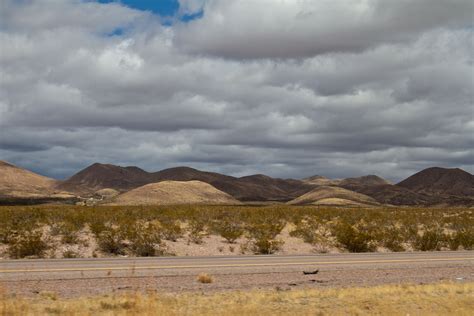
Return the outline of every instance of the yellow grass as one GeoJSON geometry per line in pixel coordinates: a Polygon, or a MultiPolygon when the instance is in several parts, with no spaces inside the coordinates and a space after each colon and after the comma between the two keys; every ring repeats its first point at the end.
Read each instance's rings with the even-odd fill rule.
{"type": "Polygon", "coordinates": [[[213,281],[212,277],[209,275],[205,273],[200,273],[202,274],[199,274],[197,278],[198,282],[203,283],[212,283],[213,281]]]}
{"type": "Polygon", "coordinates": [[[284,291],[268,290],[264,291],[222,292],[211,294],[184,293],[175,295],[154,293],[77,299],[58,299],[51,295],[36,299],[27,299],[3,298],[0,302],[0,315],[42,315],[46,314],[63,315],[252,315],[368,315],[472,315],[474,308],[474,283],[444,283],[428,285],[394,285],[363,288],[331,289],[315,289],[284,291]]]}

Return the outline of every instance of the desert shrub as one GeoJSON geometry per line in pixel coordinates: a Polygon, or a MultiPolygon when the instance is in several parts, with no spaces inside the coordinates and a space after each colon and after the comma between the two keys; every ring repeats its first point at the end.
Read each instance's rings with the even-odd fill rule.
{"type": "Polygon", "coordinates": [[[466,250],[472,250],[474,247],[474,227],[470,229],[463,230],[457,232],[456,235],[459,240],[461,246],[466,250]]]}
{"type": "Polygon", "coordinates": [[[206,227],[207,229],[206,221],[202,220],[198,218],[193,218],[188,222],[189,240],[190,241],[197,244],[201,244],[203,241],[203,237],[207,235],[206,227]]]}
{"type": "Polygon", "coordinates": [[[235,243],[235,241],[243,235],[244,231],[244,229],[243,224],[235,219],[225,219],[223,220],[215,223],[214,232],[215,232],[221,236],[229,243],[235,243]]]}
{"type": "Polygon", "coordinates": [[[414,249],[421,251],[427,251],[440,250],[445,240],[445,236],[441,228],[437,227],[432,228],[428,228],[422,233],[417,235],[413,244],[414,249]]]}
{"type": "Polygon", "coordinates": [[[419,236],[418,231],[419,233],[418,223],[407,223],[406,221],[401,224],[400,231],[404,242],[409,243],[413,245],[419,236]]]}
{"type": "Polygon", "coordinates": [[[319,222],[314,218],[306,218],[296,223],[295,229],[290,232],[290,236],[294,237],[303,238],[304,242],[313,244],[317,243],[319,239],[319,235],[318,231],[321,226],[319,222]]]}
{"type": "MultiPolygon", "coordinates": [[[[226,220],[235,223],[242,223],[245,235],[249,240],[246,252],[252,247],[256,253],[274,252],[279,246],[276,237],[281,230],[276,224],[276,234],[268,232],[272,228],[261,223],[280,222],[284,224],[291,222],[297,226],[291,234],[317,246],[324,245],[326,236],[331,244],[336,240],[337,223],[345,223],[353,227],[354,231],[349,230],[350,234],[356,235],[354,247],[348,247],[358,251],[374,249],[374,245],[380,245],[395,251],[400,250],[400,235],[402,240],[401,245],[417,243],[420,248],[431,248],[421,246],[429,235],[422,237],[426,227],[433,227],[437,225],[444,231],[449,232],[449,236],[444,236],[435,248],[448,246],[452,249],[473,249],[474,210],[467,208],[431,208],[415,207],[355,209],[307,206],[270,205],[266,206],[218,206],[196,205],[162,206],[101,206],[85,207],[61,205],[44,206],[0,206],[0,243],[7,244],[17,241],[17,236],[34,231],[46,226],[62,228],[60,223],[67,223],[71,235],[64,238],[63,242],[74,243],[74,232],[79,232],[85,225],[102,244],[116,244],[115,251],[126,253],[131,251],[131,242],[127,236],[127,227],[133,226],[134,222],[160,222],[161,239],[176,240],[186,233],[190,242],[202,243],[202,238],[211,231],[219,235],[219,225],[226,226],[226,220]],[[179,223],[186,223],[186,231],[181,230],[179,223]],[[122,227],[121,231],[110,231],[112,227],[122,227]],[[390,230],[395,227],[400,234],[390,230]],[[324,231],[329,229],[331,234],[327,235],[324,231]],[[315,221],[310,223],[301,224],[310,220],[315,221]],[[267,233],[257,233],[261,230],[267,233]]],[[[229,233],[228,242],[235,238],[232,234],[238,235],[239,227],[230,225],[230,229],[223,229],[229,233]]],[[[339,239],[344,241],[343,235],[340,231],[339,239]]],[[[346,247],[339,241],[338,246],[346,247]]]]}
{"type": "Polygon", "coordinates": [[[314,245],[320,243],[327,243],[330,233],[328,229],[328,223],[323,222],[322,220],[314,217],[307,217],[297,222],[295,229],[290,232],[290,236],[295,237],[302,238],[306,242],[314,245]]]}
{"type": "Polygon", "coordinates": [[[0,213],[0,242],[7,244],[17,241],[18,236],[31,231],[37,230],[41,227],[39,220],[38,215],[31,212],[20,210],[16,212],[9,208],[4,212],[0,213]]]}
{"type": "Polygon", "coordinates": [[[447,238],[447,242],[450,249],[451,250],[458,250],[461,245],[465,250],[472,250],[474,247],[474,229],[462,229],[456,232],[455,232],[448,237],[447,238]]]}
{"type": "Polygon", "coordinates": [[[100,250],[106,253],[118,255],[124,254],[125,250],[125,245],[123,239],[123,234],[118,227],[109,227],[98,234],[97,238],[97,243],[100,250]]]}
{"type": "Polygon", "coordinates": [[[161,232],[163,239],[175,242],[180,238],[183,236],[183,230],[182,230],[180,222],[176,220],[166,219],[168,220],[161,220],[161,232]]]}
{"type": "Polygon", "coordinates": [[[63,222],[57,227],[58,231],[61,236],[61,239],[63,243],[68,244],[76,244],[78,241],[78,227],[75,225],[69,222],[63,222]]]}
{"type": "Polygon", "coordinates": [[[255,239],[253,243],[253,251],[257,254],[272,254],[280,250],[284,243],[284,241],[282,240],[272,239],[265,236],[262,236],[262,237],[255,239]]]}
{"type": "Polygon", "coordinates": [[[24,231],[20,234],[16,235],[10,242],[8,249],[8,253],[11,258],[23,258],[32,256],[40,258],[44,256],[45,251],[49,249],[49,246],[47,242],[43,237],[42,232],[38,230],[34,231],[24,231]]]}
{"type": "Polygon", "coordinates": [[[404,239],[402,233],[398,228],[394,227],[391,227],[384,229],[382,235],[381,233],[381,237],[382,245],[392,251],[397,252],[404,251],[403,243],[404,239]]]}
{"type": "Polygon", "coordinates": [[[5,226],[4,227],[0,227],[0,243],[9,244],[17,233],[17,231],[5,226]]]}
{"type": "Polygon", "coordinates": [[[369,252],[375,250],[375,246],[373,242],[372,236],[367,233],[356,228],[349,224],[345,223],[340,223],[335,225],[333,234],[341,245],[350,252],[369,252]]]}
{"type": "Polygon", "coordinates": [[[105,221],[91,220],[91,222],[89,224],[90,231],[96,236],[98,237],[101,233],[107,229],[107,227],[105,223],[105,221]]]}
{"type": "Polygon", "coordinates": [[[159,227],[157,223],[136,222],[130,229],[127,236],[129,243],[129,247],[133,254],[139,256],[154,256],[161,253],[155,248],[161,243],[161,239],[159,227]]]}
{"type": "Polygon", "coordinates": [[[280,234],[286,223],[284,220],[273,217],[263,216],[259,218],[257,217],[250,220],[252,221],[248,223],[246,227],[247,232],[252,242],[252,250],[257,254],[272,254],[279,250],[282,246],[285,243],[281,240],[276,239],[277,235],[280,234]]]}

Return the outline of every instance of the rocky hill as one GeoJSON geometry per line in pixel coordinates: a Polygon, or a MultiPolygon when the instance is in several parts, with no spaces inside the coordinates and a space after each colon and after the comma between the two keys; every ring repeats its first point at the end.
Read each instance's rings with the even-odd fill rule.
{"type": "Polygon", "coordinates": [[[474,175],[471,174],[459,168],[450,169],[444,168],[434,167],[425,169],[411,176],[397,184],[397,186],[405,188],[418,193],[440,196],[448,196],[469,197],[474,198],[474,175]]]}

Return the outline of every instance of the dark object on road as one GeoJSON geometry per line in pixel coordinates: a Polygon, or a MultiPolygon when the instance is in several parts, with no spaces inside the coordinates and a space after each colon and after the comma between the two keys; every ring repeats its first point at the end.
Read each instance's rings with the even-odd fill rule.
{"type": "Polygon", "coordinates": [[[303,274],[306,275],[310,275],[317,274],[319,271],[319,269],[312,271],[303,271],[303,274]]]}

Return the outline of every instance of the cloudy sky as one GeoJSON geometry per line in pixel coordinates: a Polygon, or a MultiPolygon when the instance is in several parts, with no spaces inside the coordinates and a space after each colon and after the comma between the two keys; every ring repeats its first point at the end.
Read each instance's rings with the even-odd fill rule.
{"type": "Polygon", "coordinates": [[[135,165],[150,171],[182,165],[235,175],[263,173],[273,176],[298,178],[315,174],[337,177],[377,174],[395,181],[428,166],[460,167],[474,173],[474,71],[473,22],[474,2],[470,0],[234,0],[159,0],[153,1],[0,0],[0,158],[49,176],[64,178],[94,162],[135,165]]]}

